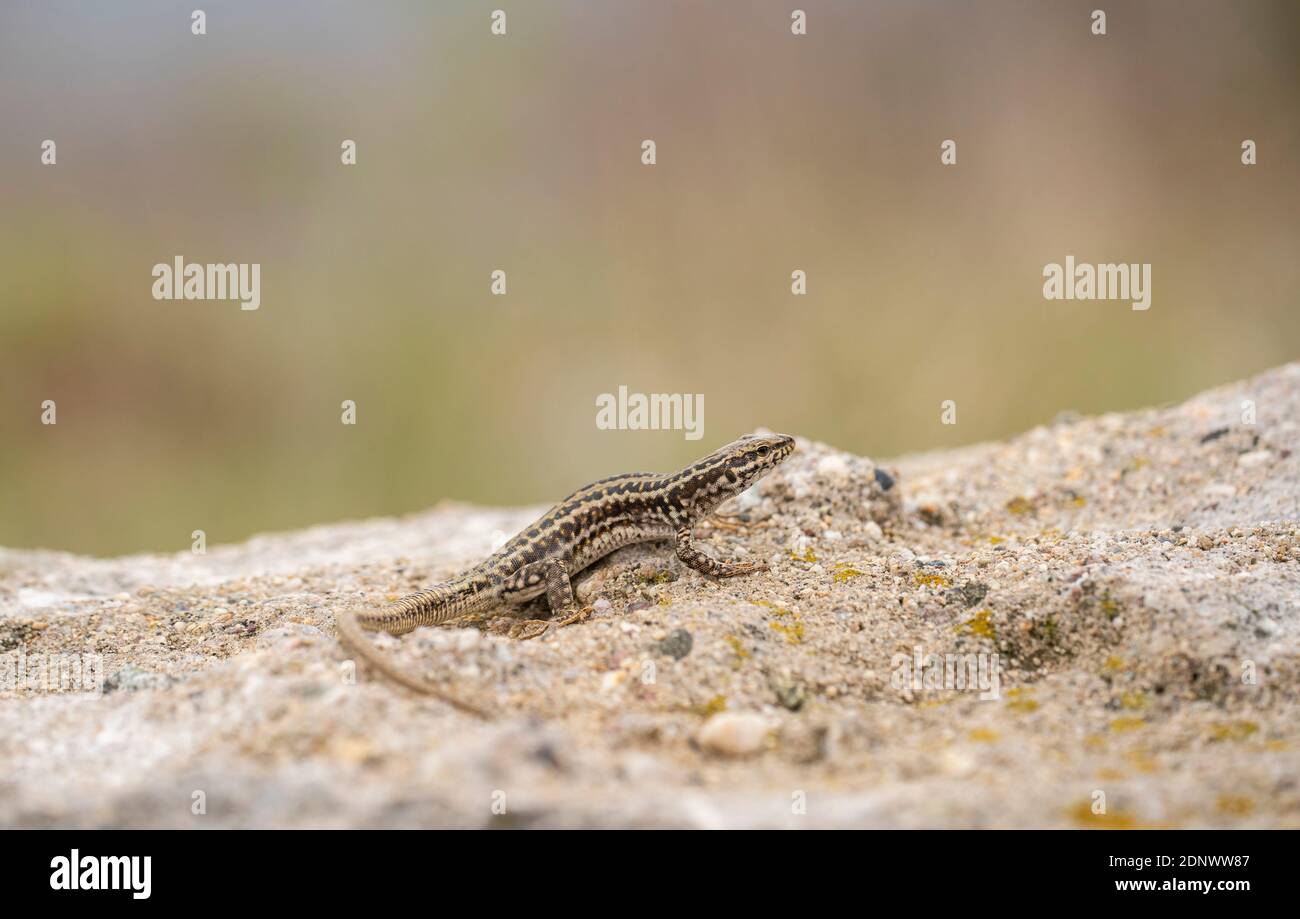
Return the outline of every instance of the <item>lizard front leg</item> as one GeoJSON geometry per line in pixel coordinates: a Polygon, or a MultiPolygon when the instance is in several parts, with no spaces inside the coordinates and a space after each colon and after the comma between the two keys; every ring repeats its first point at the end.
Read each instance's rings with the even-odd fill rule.
{"type": "Polygon", "coordinates": [[[739,576],[768,569],[768,564],[763,561],[741,562],[726,562],[715,559],[696,548],[692,541],[691,527],[683,527],[677,531],[675,543],[677,557],[688,567],[705,575],[718,578],[739,576]]]}

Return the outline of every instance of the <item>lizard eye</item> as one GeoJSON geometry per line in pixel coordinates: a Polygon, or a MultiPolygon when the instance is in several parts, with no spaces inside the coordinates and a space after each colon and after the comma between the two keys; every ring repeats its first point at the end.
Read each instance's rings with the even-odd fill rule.
{"type": "Polygon", "coordinates": [[[759,456],[765,457],[770,453],[770,449],[767,445],[759,447],[758,452],[759,456]]]}

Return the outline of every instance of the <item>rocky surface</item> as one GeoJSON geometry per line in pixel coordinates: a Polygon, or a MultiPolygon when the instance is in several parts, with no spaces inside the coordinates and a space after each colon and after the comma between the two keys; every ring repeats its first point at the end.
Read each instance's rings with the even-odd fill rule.
{"type": "Polygon", "coordinates": [[[337,524],[179,555],[94,560],[54,552],[0,551],[0,826],[812,826],[1300,827],[1300,363],[1159,410],[1060,421],[1007,442],[877,464],[812,442],[700,534],[717,555],[769,557],[769,574],[713,583],[680,566],[667,547],[630,547],[580,576],[576,587],[592,618],[528,642],[508,638],[511,619],[539,611],[503,611],[377,643],[409,667],[500,714],[486,724],[357,672],[333,639],[333,612],[356,601],[382,602],[473,563],[540,510],[499,511],[448,505],[409,518],[337,524]],[[102,691],[49,691],[38,672],[56,664],[74,689],[101,684],[102,691]]]}

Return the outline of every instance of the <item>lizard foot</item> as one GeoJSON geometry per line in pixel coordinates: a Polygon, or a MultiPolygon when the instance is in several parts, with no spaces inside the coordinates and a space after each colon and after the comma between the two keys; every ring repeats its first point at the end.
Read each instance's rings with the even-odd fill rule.
{"type": "Polygon", "coordinates": [[[586,606],[579,609],[569,612],[561,618],[554,621],[555,627],[560,628],[587,620],[595,609],[591,606],[586,606]]]}
{"type": "Polygon", "coordinates": [[[588,606],[573,610],[561,610],[562,617],[547,620],[537,619],[524,620],[516,623],[511,627],[509,633],[510,637],[519,640],[528,640],[539,637],[557,629],[583,621],[589,618],[593,611],[593,607],[588,606]]]}
{"type": "Polygon", "coordinates": [[[545,634],[553,628],[556,624],[548,620],[531,619],[519,621],[509,628],[509,637],[519,640],[529,640],[545,634]]]}

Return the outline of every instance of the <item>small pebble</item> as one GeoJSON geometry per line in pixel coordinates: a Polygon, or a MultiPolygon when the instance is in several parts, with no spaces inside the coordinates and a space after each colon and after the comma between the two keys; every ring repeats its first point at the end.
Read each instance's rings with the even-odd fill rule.
{"type": "Polygon", "coordinates": [[[172,677],[163,674],[151,673],[133,665],[126,665],[107,678],[104,684],[104,692],[124,691],[131,692],[152,689],[164,689],[176,682],[172,677]]]}
{"type": "Polygon", "coordinates": [[[690,632],[685,629],[679,628],[674,630],[664,638],[653,645],[654,651],[668,656],[676,660],[681,660],[691,652],[693,645],[693,638],[690,632]]]}
{"type": "Polygon", "coordinates": [[[772,688],[779,703],[785,708],[791,711],[798,711],[804,704],[806,700],[806,691],[801,684],[794,682],[774,681],[772,688]]]}
{"type": "Polygon", "coordinates": [[[816,467],[817,475],[829,481],[841,482],[847,479],[849,474],[849,466],[842,457],[836,454],[832,454],[821,458],[816,467]]]}
{"type": "Polygon", "coordinates": [[[764,749],[770,729],[767,719],[755,713],[739,713],[722,712],[709,719],[697,734],[697,742],[705,750],[727,756],[748,756],[758,753],[764,749]]]}

